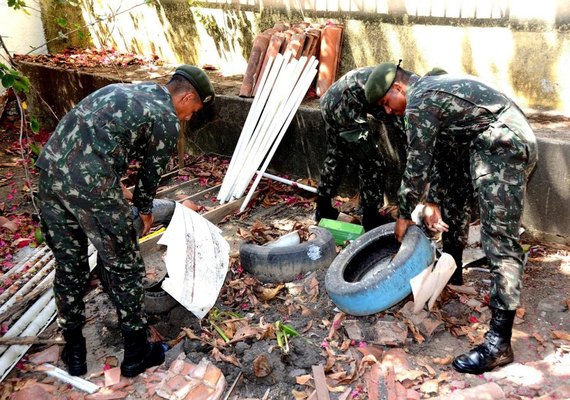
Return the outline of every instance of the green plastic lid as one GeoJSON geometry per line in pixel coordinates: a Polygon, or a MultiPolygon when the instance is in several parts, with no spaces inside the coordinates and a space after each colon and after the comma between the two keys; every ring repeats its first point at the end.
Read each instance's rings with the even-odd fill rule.
{"type": "Polygon", "coordinates": [[[324,228],[328,230],[333,236],[337,245],[342,245],[347,241],[356,239],[364,233],[364,229],[363,226],[356,224],[323,218],[319,221],[319,226],[324,228]]]}

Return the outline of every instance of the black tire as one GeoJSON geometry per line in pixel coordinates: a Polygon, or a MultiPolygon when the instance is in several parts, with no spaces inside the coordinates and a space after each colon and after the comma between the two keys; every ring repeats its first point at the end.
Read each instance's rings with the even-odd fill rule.
{"type": "Polygon", "coordinates": [[[256,277],[259,281],[268,283],[289,282],[308,272],[314,271],[328,267],[336,256],[336,246],[332,234],[324,228],[314,226],[309,229],[315,237],[299,244],[282,247],[269,247],[252,244],[243,244],[240,248],[240,261],[244,270],[256,277]]]}
{"type": "Polygon", "coordinates": [[[396,240],[394,236],[395,223],[390,223],[376,228],[366,233],[347,246],[333,262],[326,274],[325,287],[329,296],[339,309],[349,314],[359,316],[370,315],[385,310],[401,301],[411,293],[411,288],[409,280],[421,272],[434,261],[435,253],[434,247],[424,233],[416,226],[409,227],[401,245],[396,240]]]}
{"type": "Polygon", "coordinates": [[[159,283],[154,286],[144,290],[144,303],[145,311],[150,314],[159,314],[168,312],[178,304],[176,300],[165,291],[161,287],[161,283],[159,283]]]}

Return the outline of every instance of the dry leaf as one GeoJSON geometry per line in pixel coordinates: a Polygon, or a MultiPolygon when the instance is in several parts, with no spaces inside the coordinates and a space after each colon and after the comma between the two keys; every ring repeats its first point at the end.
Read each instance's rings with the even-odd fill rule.
{"type": "Polygon", "coordinates": [[[253,369],[254,375],[258,378],[262,378],[268,376],[272,371],[272,369],[267,358],[264,354],[261,354],[253,360],[253,369]]]}
{"type": "Polygon", "coordinates": [[[218,362],[223,361],[234,365],[241,368],[241,364],[240,362],[235,355],[226,355],[222,353],[219,349],[215,348],[213,348],[211,352],[212,357],[218,362]]]}
{"type": "Polygon", "coordinates": [[[312,381],[313,378],[311,374],[307,374],[305,375],[297,376],[296,379],[296,383],[300,385],[307,385],[308,382],[312,381]]]}
{"type": "Polygon", "coordinates": [[[276,297],[281,290],[285,287],[283,284],[280,284],[274,288],[268,288],[261,286],[256,286],[255,289],[258,299],[265,302],[271,300],[276,297]]]}
{"type": "Polygon", "coordinates": [[[438,393],[439,383],[439,381],[435,379],[431,379],[433,380],[424,381],[426,382],[422,383],[419,389],[422,393],[430,394],[434,394],[438,393]]]}
{"type": "Polygon", "coordinates": [[[524,318],[525,312],[525,308],[519,307],[521,308],[517,308],[516,313],[516,317],[522,319],[524,318]]]}
{"type": "Polygon", "coordinates": [[[561,339],[566,341],[570,341],[570,334],[564,331],[554,330],[556,331],[552,331],[552,335],[554,338],[561,339]]]}
{"type": "Polygon", "coordinates": [[[442,365],[447,365],[451,364],[454,358],[453,356],[449,356],[444,358],[439,358],[437,357],[432,359],[432,360],[435,364],[442,365]]]}

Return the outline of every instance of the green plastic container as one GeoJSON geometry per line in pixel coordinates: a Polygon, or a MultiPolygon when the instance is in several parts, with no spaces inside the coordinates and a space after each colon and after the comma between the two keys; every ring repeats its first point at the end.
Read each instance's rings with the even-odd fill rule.
{"type": "Polygon", "coordinates": [[[356,239],[364,233],[364,229],[362,225],[355,224],[334,220],[324,218],[319,221],[319,226],[324,228],[331,232],[334,238],[337,245],[343,245],[347,241],[356,239]]]}

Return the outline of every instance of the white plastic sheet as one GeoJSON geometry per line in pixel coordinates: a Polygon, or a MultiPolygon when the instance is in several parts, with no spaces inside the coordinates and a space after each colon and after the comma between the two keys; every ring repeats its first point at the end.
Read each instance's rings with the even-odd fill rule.
{"type": "Polygon", "coordinates": [[[431,266],[427,268],[410,280],[414,301],[413,313],[417,313],[422,310],[426,302],[428,302],[428,308],[430,311],[435,302],[452,275],[456,268],[455,262],[452,256],[447,253],[443,253],[432,270],[431,266]]]}
{"type": "Polygon", "coordinates": [[[168,275],[162,284],[162,288],[187,309],[200,319],[206,315],[215,303],[228,271],[230,246],[222,236],[219,228],[192,210],[177,203],[172,219],[158,243],[168,246],[165,257],[165,262],[168,275]]]}

